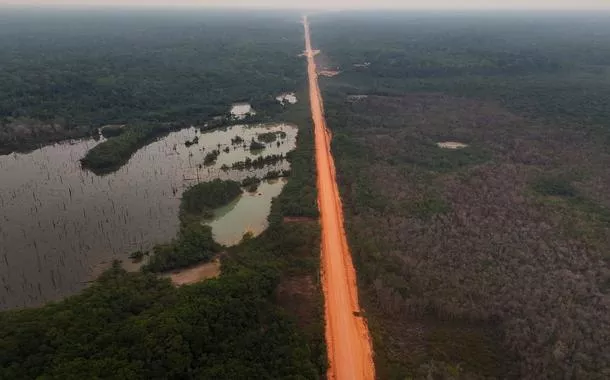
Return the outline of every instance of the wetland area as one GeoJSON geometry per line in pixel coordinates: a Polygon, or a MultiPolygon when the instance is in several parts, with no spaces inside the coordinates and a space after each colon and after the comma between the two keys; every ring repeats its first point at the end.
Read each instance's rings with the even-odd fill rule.
{"type": "Polygon", "coordinates": [[[28,153],[0,156],[0,206],[2,210],[0,224],[0,309],[36,306],[74,294],[83,288],[115,260],[121,260],[128,270],[137,270],[141,264],[135,264],[128,257],[130,253],[139,250],[148,251],[155,245],[170,241],[178,232],[180,199],[184,190],[194,184],[215,179],[242,181],[249,177],[265,178],[255,192],[246,192],[231,204],[215,211],[213,218],[201,222],[210,225],[216,241],[224,245],[236,244],[247,231],[257,235],[265,229],[272,199],[280,193],[285,183],[284,178],[277,178],[291,169],[285,155],[296,147],[297,127],[286,124],[260,124],[256,125],[238,125],[206,132],[194,127],[170,133],[136,152],[127,163],[115,172],[102,176],[82,169],[79,160],[92,148],[105,140],[86,139],[47,146],[28,153]],[[259,162],[259,165],[234,165],[245,162],[259,162]]]}

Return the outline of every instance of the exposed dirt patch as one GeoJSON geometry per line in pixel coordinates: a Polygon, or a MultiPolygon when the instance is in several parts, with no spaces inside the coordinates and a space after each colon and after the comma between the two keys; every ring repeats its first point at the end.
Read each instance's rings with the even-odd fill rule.
{"type": "Polygon", "coordinates": [[[453,142],[447,141],[449,142],[439,142],[438,141],[437,146],[444,149],[451,149],[453,150],[458,149],[462,149],[468,147],[468,145],[463,143],[457,142],[453,142]]]}
{"type": "Polygon", "coordinates": [[[331,70],[322,70],[317,73],[321,76],[328,77],[333,77],[338,75],[342,72],[341,71],[331,70]]]}
{"type": "Polygon", "coordinates": [[[163,274],[162,277],[171,279],[172,283],[177,286],[192,284],[211,278],[217,278],[221,272],[221,265],[220,260],[218,258],[211,262],[202,264],[181,270],[175,271],[171,273],[163,274]]]}

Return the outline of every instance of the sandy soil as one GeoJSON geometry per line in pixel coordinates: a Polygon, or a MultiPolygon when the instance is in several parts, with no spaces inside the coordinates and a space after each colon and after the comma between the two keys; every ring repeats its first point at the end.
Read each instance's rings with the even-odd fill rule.
{"type": "Polygon", "coordinates": [[[177,286],[192,284],[207,279],[219,277],[221,264],[219,259],[215,259],[214,261],[202,264],[192,267],[162,275],[165,278],[170,278],[173,284],[177,286]]]}
{"type": "Polygon", "coordinates": [[[325,122],[322,97],[319,88],[307,16],[303,21],[304,25],[312,117],[314,121],[316,154],[316,164],[318,179],[318,202],[321,214],[322,236],[322,268],[323,290],[325,297],[326,338],[329,361],[328,379],[344,380],[375,379],[372,346],[366,320],[360,314],[355,272],[344,229],[342,207],[336,180],[334,162],[330,148],[330,135],[325,122]]]}
{"type": "Polygon", "coordinates": [[[327,77],[333,77],[338,75],[342,72],[339,71],[329,70],[321,70],[319,73],[319,75],[327,77]]]}

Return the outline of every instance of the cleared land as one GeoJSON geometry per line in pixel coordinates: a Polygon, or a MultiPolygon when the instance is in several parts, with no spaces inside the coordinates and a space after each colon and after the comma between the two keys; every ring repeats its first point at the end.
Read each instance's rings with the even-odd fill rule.
{"type": "Polygon", "coordinates": [[[311,107],[315,133],[316,163],[318,182],[318,204],[320,209],[322,230],[322,266],[323,288],[325,297],[326,337],[329,360],[328,378],[333,379],[375,379],[375,374],[372,353],[372,348],[366,322],[360,312],[355,272],[343,226],[343,217],[342,206],[336,181],[333,158],[330,149],[330,138],[325,121],[321,94],[318,86],[316,67],[312,48],[308,21],[306,16],[303,21],[305,31],[306,51],[307,56],[311,107]]]}

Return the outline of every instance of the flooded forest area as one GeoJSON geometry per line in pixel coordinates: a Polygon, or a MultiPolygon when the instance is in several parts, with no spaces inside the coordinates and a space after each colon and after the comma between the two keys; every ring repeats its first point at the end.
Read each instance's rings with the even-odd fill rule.
{"type": "Polygon", "coordinates": [[[121,260],[127,269],[136,270],[140,265],[127,257],[134,252],[145,252],[174,238],[179,228],[180,197],[187,187],[215,179],[243,181],[249,178],[262,182],[206,220],[219,244],[235,245],[246,231],[256,235],[264,230],[272,199],[279,194],[291,169],[286,156],[296,147],[297,125],[282,123],[280,115],[298,101],[294,92],[304,76],[297,42],[301,37],[296,22],[285,15],[259,15],[246,23],[245,15],[209,14],[202,18],[178,12],[168,17],[145,11],[125,16],[106,11],[95,16],[78,11],[62,12],[27,10],[0,14],[0,37],[1,55],[0,134],[0,155],[0,309],[38,305],[76,293],[112,265],[113,260],[121,260]]]}
{"type": "Polygon", "coordinates": [[[21,9],[0,13],[0,153],[0,297],[0,360],[0,379],[60,378],[127,378],[131,379],[226,378],[320,378],[326,370],[321,294],[318,282],[319,243],[312,141],[308,104],[304,95],[306,69],[301,55],[303,36],[298,14],[286,12],[156,11],[141,10],[85,12],[76,10],[21,9]]]}

